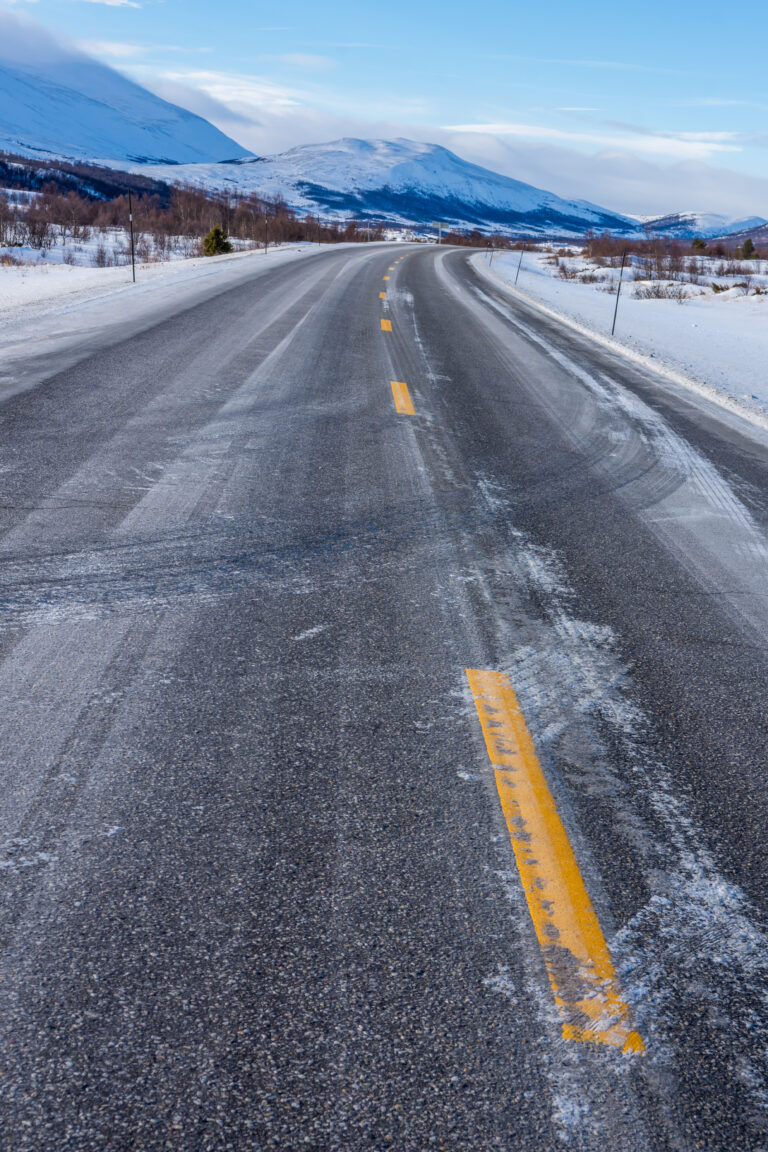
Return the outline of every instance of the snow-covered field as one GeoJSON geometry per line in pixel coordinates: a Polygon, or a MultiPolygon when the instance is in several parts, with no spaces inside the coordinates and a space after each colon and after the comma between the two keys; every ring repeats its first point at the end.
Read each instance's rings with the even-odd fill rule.
{"type": "MultiPolygon", "coordinates": [[[[87,227],[80,230],[80,235],[74,237],[57,225],[51,225],[45,245],[17,244],[0,244],[0,264],[43,265],[59,265],[105,267],[131,265],[130,235],[127,229],[87,227]]],[[[136,263],[148,263],[184,260],[201,255],[201,240],[195,237],[175,236],[155,236],[137,231],[133,240],[136,263]]],[[[230,243],[236,251],[254,250],[258,245],[229,236],[230,243]]],[[[0,189],[7,196],[7,191],[0,189]]]]}
{"type": "MultiPolygon", "coordinates": [[[[671,293],[679,290],[683,301],[639,297],[652,283],[625,278],[621,291],[614,341],[610,336],[616,299],[617,269],[596,266],[578,255],[559,261],[569,274],[583,270],[588,280],[563,279],[559,267],[546,252],[531,252],[524,255],[517,286],[518,292],[585,330],[650,363],[684,384],[689,383],[725,403],[768,418],[768,293],[768,262],[750,261],[748,273],[722,274],[723,262],[714,258],[703,261],[699,284],[668,282],[671,293]],[[721,290],[715,293],[713,283],[721,290]]],[[[518,268],[519,252],[496,254],[489,267],[487,256],[474,257],[478,268],[512,286],[518,268]]],[[[640,268],[630,270],[629,276],[642,274],[640,268]]]]}
{"type": "MultiPolygon", "coordinates": [[[[11,316],[37,311],[45,305],[71,304],[94,297],[103,297],[133,286],[130,263],[111,267],[73,266],[58,260],[40,260],[34,264],[2,265],[3,249],[0,249],[0,329],[11,316]]],[[[217,257],[184,258],[177,253],[166,261],[136,265],[136,286],[161,282],[169,285],[198,279],[202,275],[214,274],[221,266],[244,260],[265,261],[264,249],[257,251],[250,250],[217,257]]],[[[307,243],[275,246],[265,255],[268,262],[279,260],[289,253],[307,252],[318,247],[307,243]]]]}

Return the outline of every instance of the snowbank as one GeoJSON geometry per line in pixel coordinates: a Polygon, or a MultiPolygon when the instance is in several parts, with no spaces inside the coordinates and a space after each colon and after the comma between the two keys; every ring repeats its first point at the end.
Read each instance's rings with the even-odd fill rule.
{"type": "MultiPolygon", "coordinates": [[[[715,295],[710,284],[685,286],[688,296],[682,304],[673,299],[636,299],[634,292],[639,285],[631,281],[623,283],[614,340],[610,336],[615,304],[616,270],[599,269],[606,278],[600,283],[585,283],[557,278],[557,268],[544,253],[525,253],[516,291],[524,298],[541,305],[593,335],[673,375],[675,379],[743,411],[768,418],[768,295],[747,295],[736,286],[715,295]]],[[[497,254],[489,267],[486,255],[472,258],[479,269],[511,286],[517,271],[520,253],[497,254]]],[[[768,276],[754,276],[752,290],[768,280],[768,276]]]]}
{"type": "MultiPolygon", "coordinates": [[[[0,329],[10,313],[36,308],[47,303],[71,303],[94,296],[103,296],[133,287],[130,263],[116,267],[83,267],[51,262],[41,262],[36,264],[0,265],[0,329]]],[[[264,249],[230,254],[226,256],[180,259],[136,265],[137,286],[162,281],[166,283],[182,283],[203,275],[220,274],[222,265],[229,266],[232,262],[246,259],[265,262],[264,249]]],[[[266,261],[283,260],[288,253],[315,249],[313,244],[273,246],[266,255],[266,261]]]]}

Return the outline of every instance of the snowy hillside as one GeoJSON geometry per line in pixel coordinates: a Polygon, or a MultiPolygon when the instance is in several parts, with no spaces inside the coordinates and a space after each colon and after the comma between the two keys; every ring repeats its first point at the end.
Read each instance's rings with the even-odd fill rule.
{"type": "Polygon", "coordinates": [[[325,144],[301,146],[273,156],[220,165],[186,166],[181,170],[154,166],[146,172],[164,179],[180,179],[209,187],[254,191],[266,197],[279,196],[300,211],[347,217],[383,219],[412,224],[428,224],[437,219],[458,227],[516,231],[529,234],[582,235],[587,228],[625,232],[637,228],[633,220],[584,201],[571,201],[465,161],[441,146],[402,139],[391,141],[346,138],[325,144]]]}
{"type": "Polygon", "coordinates": [[[0,150],[30,156],[63,156],[122,165],[139,162],[184,163],[210,162],[245,157],[250,153],[202,118],[161,99],[95,59],[65,47],[39,29],[6,13],[0,13],[0,150]]]}
{"type": "Polygon", "coordinates": [[[697,236],[703,238],[719,237],[757,228],[767,223],[762,217],[736,218],[710,213],[685,212],[656,217],[641,217],[641,223],[656,233],[671,237],[688,238],[697,236]]]}

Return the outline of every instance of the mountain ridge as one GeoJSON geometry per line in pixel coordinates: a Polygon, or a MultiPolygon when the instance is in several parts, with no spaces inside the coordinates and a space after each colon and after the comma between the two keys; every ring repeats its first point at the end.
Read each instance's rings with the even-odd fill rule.
{"type": "MultiPolygon", "coordinates": [[[[441,145],[405,140],[365,140],[347,137],[321,144],[299,146],[272,156],[246,158],[231,164],[185,166],[176,176],[206,187],[256,192],[264,197],[280,197],[298,211],[387,221],[392,224],[424,226],[438,219],[451,226],[523,232],[533,235],[556,234],[575,237],[589,228],[627,232],[636,226],[628,217],[582,200],[571,200],[465,161],[441,145]]],[[[151,166],[153,174],[166,180],[175,176],[164,166],[151,166]]]]}

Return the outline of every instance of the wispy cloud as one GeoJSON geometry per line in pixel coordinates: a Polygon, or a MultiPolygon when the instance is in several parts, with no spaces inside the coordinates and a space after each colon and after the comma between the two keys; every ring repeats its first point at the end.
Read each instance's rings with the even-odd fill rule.
{"type": "Polygon", "coordinates": [[[127,7],[135,9],[139,9],[143,6],[135,0],[82,0],[82,2],[99,4],[111,7],[127,7]]]}
{"type": "Polygon", "coordinates": [[[217,71],[192,70],[188,71],[171,71],[164,73],[162,79],[175,83],[197,88],[221,103],[234,108],[240,113],[258,112],[263,109],[275,110],[298,106],[301,102],[301,94],[294,90],[263,78],[217,71]]]}
{"type": "Polygon", "coordinates": [[[683,159],[706,159],[714,153],[742,151],[735,133],[704,132],[700,133],[652,133],[624,125],[621,134],[573,131],[567,129],[520,123],[496,122],[498,123],[446,125],[445,131],[518,137],[544,141],[557,141],[569,144],[586,144],[604,149],[625,149],[636,152],[683,159]]]}
{"type": "Polygon", "coordinates": [[[82,40],[77,42],[77,47],[87,54],[97,56],[101,58],[106,57],[114,59],[130,59],[144,54],[147,50],[144,46],[125,42],[94,40],[82,40]]]}

